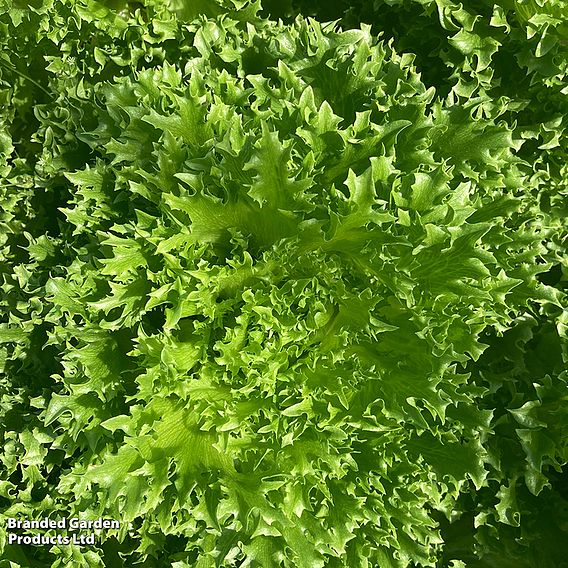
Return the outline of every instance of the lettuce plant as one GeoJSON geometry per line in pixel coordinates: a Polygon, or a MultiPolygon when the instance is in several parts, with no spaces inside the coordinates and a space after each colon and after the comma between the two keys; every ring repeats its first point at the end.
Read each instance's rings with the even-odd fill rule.
{"type": "Polygon", "coordinates": [[[545,85],[535,79],[537,71],[522,64],[524,94],[498,82],[499,64],[473,69],[484,13],[473,5],[451,11],[460,31],[444,40],[450,20],[441,18],[425,3],[416,21],[404,20],[410,2],[388,2],[401,26],[381,40],[373,21],[354,25],[302,17],[278,20],[254,1],[101,3],[91,0],[34,0],[33,4],[1,3],[0,498],[3,518],[101,518],[120,520],[120,528],[100,534],[95,546],[9,544],[6,523],[0,528],[1,566],[358,567],[562,566],[567,532],[566,162],[561,93],[564,24],[530,15],[509,26],[512,8],[494,6],[491,31],[509,48],[535,17],[554,39],[555,63],[545,85]],[[432,51],[432,73],[421,73],[426,54],[408,53],[408,30],[423,20],[456,52],[432,51]],[[442,63],[454,68],[439,86],[429,81],[442,63]],[[545,109],[526,105],[546,97],[545,109]]]}

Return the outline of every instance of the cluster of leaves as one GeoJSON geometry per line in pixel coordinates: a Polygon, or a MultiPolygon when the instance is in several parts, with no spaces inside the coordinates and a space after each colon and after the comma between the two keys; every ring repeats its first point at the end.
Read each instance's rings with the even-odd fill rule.
{"type": "Polygon", "coordinates": [[[87,549],[73,543],[42,547],[8,544],[5,521],[0,528],[1,567],[90,566],[199,567],[558,567],[565,563],[568,526],[568,405],[566,281],[567,107],[566,2],[453,2],[446,0],[265,4],[243,0],[100,2],[92,0],[0,0],[0,180],[0,306],[0,501],[2,518],[113,517],[123,524],[87,549]]]}

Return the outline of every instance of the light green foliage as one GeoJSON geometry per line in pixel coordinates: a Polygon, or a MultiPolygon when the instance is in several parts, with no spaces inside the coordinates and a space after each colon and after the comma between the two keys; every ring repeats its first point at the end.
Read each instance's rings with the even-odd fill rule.
{"type": "MultiPolygon", "coordinates": [[[[74,544],[35,548],[7,544],[5,526],[0,527],[1,567],[67,566],[381,568],[464,566],[554,567],[565,561],[567,521],[565,467],[568,460],[566,266],[565,18],[566,3],[394,2],[347,10],[342,25],[302,17],[278,22],[256,2],[224,1],[123,3],[88,0],[35,0],[31,4],[0,1],[1,192],[0,235],[0,413],[2,417],[0,463],[1,518],[111,517],[123,524],[87,550],[74,544]],[[392,19],[391,40],[377,38],[387,9],[392,19]],[[433,33],[419,38],[417,53],[408,53],[409,42],[421,26],[433,33]],[[518,84],[511,84],[510,59],[518,66],[518,84]]],[[[287,3],[287,16],[302,5],[287,3]]]]}

